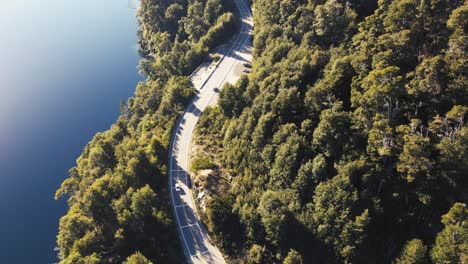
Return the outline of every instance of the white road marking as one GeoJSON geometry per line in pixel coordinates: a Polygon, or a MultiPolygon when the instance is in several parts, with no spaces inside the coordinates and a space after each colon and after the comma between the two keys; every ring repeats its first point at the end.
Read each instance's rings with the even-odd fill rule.
{"type": "Polygon", "coordinates": [[[181,229],[186,228],[193,227],[194,226],[198,226],[198,224],[190,224],[188,225],[187,225],[180,227],[181,229]]]}
{"type": "MultiPolygon", "coordinates": [[[[170,187],[172,187],[172,180],[177,177],[180,171],[186,172],[186,170],[172,169],[175,160],[177,166],[188,167],[188,162],[187,157],[180,155],[188,155],[185,144],[177,144],[184,138],[189,137],[189,147],[193,136],[193,131],[201,113],[211,102],[216,93],[209,89],[205,89],[203,93],[193,98],[190,103],[185,109],[184,113],[178,120],[173,131],[169,155],[170,159],[169,166],[170,187]],[[182,146],[182,152],[179,152],[179,146],[182,146]],[[208,104],[204,103],[208,100],[208,104]]],[[[211,253],[211,263],[214,259],[219,263],[224,263],[222,255],[216,247],[212,246],[206,238],[209,237],[205,230],[198,224],[201,221],[195,217],[196,224],[189,225],[181,227],[179,215],[176,211],[176,208],[184,207],[188,207],[192,209],[195,216],[198,217],[193,199],[189,188],[188,195],[190,200],[189,204],[179,205],[174,205],[175,197],[174,188],[170,188],[174,211],[180,231],[180,237],[184,242],[185,246],[184,250],[189,261],[206,263],[207,259],[199,254],[193,254],[189,246],[189,242],[193,243],[192,247],[197,251],[198,239],[202,241],[203,248],[208,249],[200,254],[211,253]],[[201,235],[195,236],[190,226],[198,226],[201,235]],[[187,237],[182,230],[182,228],[189,228],[191,236],[187,237]],[[192,258],[197,255],[196,259],[192,258]]],[[[217,82],[222,77],[220,84],[224,84],[228,76],[232,71],[233,67],[239,60],[231,55],[235,54],[239,57],[240,49],[247,42],[250,37],[250,26],[246,27],[247,23],[251,23],[251,11],[243,0],[236,0],[236,4],[242,16],[242,23],[240,32],[230,46],[229,50],[218,64],[216,68],[212,71],[200,90],[206,86],[213,86],[210,82],[211,78],[219,68],[225,69],[219,71],[211,83],[217,82]],[[222,64],[224,58],[233,62],[222,64]],[[222,73],[226,73],[223,77],[222,73]]],[[[187,222],[189,222],[187,215],[186,209],[182,208],[182,210],[187,222]]],[[[180,178],[180,182],[187,185],[187,178],[180,178]]]]}

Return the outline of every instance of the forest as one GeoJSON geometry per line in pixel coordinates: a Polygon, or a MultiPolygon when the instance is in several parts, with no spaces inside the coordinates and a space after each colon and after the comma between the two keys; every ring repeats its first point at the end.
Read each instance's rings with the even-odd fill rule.
{"type": "Polygon", "coordinates": [[[140,53],[144,58],[138,65],[139,72],[148,78],[139,83],[132,98],[120,103],[120,117],[109,130],[95,135],[87,145],[57,192],[54,198],[67,197],[69,210],[60,220],[57,238],[59,264],[123,263],[133,264],[154,263],[182,263],[184,259],[173,218],[167,187],[167,155],[171,132],[177,118],[195,92],[190,83],[188,76],[208,54],[211,49],[226,40],[224,36],[232,35],[237,29],[237,22],[234,15],[232,2],[221,0],[141,0],[141,7],[138,12],[140,53]]]}
{"type": "Polygon", "coordinates": [[[468,115],[468,1],[457,0],[253,0],[255,29],[254,36],[254,58],[252,72],[233,85],[228,84],[221,90],[218,105],[205,111],[197,128],[195,143],[201,148],[192,162],[194,173],[206,169],[214,171],[202,181],[194,181],[195,188],[202,188],[209,198],[204,205],[203,218],[215,242],[233,263],[468,263],[468,127],[466,122],[468,115]]]}

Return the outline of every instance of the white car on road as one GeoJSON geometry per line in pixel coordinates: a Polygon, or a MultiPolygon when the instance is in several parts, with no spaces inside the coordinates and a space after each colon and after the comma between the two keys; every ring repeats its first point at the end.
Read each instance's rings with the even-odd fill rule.
{"type": "Polygon", "coordinates": [[[176,183],[175,185],[175,189],[176,191],[180,191],[181,189],[179,183],[176,183]]]}

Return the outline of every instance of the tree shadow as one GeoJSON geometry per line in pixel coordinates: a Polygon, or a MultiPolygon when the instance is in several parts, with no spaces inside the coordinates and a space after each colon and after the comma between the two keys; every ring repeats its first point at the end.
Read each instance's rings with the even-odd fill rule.
{"type": "Polygon", "coordinates": [[[303,259],[303,263],[325,263],[323,264],[335,263],[335,259],[332,252],[329,247],[324,244],[323,242],[316,238],[310,229],[298,220],[292,214],[288,214],[288,220],[287,229],[285,233],[288,234],[287,238],[283,241],[281,241],[281,248],[285,250],[281,253],[286,254],[290,249],[294,249],[301,253],[303,259]]]}

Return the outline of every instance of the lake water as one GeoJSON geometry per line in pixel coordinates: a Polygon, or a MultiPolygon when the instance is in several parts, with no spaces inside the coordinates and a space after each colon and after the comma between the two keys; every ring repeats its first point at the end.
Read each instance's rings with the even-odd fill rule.
{"type": "Polygon", "coordinates": [[[142,78],[137,75],[136,66],[138,62],[135,10],[128,8],[129,0],[1,0],[0,9],[0,263],[52,263],[57,261],[54,249],[59,219],[67,210],[65,198],[55,202],[53,198],[56,190],[67,176],[68,169],[72,167],[83,148],[96,132],[108,129],[118,116],[120,100],[131,96],[137,83],[142,78]]]}

